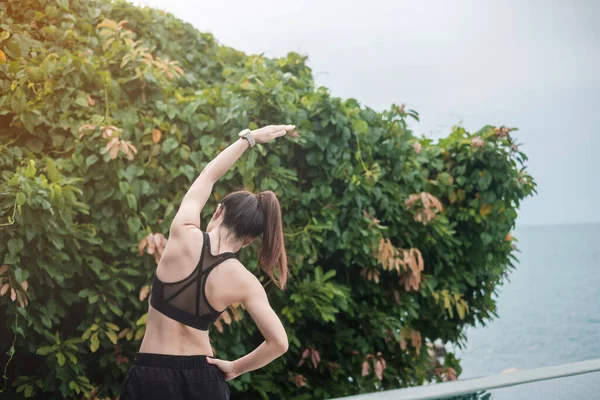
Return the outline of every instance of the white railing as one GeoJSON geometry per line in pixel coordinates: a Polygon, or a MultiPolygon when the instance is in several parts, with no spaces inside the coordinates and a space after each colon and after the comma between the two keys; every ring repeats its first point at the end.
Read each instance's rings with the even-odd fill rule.
{"type": "Polygon", "coordinates": [[[342,398],[346,400],[435,400],[464,395],[470,395],[481,391],[506,387],[541,381],[595,372],[600,372],[600,359],[586,361],[549,367],[518,371],[506,374],[456,381],[388,391],[347,397],[342,398]]]}

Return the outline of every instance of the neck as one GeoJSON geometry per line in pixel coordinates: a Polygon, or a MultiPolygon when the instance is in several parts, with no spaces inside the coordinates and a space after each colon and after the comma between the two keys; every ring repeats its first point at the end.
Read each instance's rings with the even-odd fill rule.
{"type": "Polygon", "coordinates": [[[208,233],[210,238],[211,249],[211,254],[216,255],[228,252],[236,253],[242,248],[242,243],[236,240],[232,240],[233,236],[229,231],[221,227],[217,227],[217,228],[208,233]]]}

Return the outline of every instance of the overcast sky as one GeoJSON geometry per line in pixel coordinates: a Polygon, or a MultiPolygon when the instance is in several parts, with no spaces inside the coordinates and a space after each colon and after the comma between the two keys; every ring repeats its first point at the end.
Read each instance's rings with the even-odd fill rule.
{"type": "Polygon", "coordinates": [[[600,196],[599,162],[596,157],[600,144],[600,135],[596,132],[600,119],[600,1],[589,0],[561,1],[506,0],[502,1],[460,0],[323,0],[319,1],[231,0],[195,1],[177,0],[139,0],[135,2],[165,10],[192,24],[201,31],[212,32],[221,43],[249,53],[264,53],[277,58],[292,50],[308,55],[317,83],[328,87],[335,96],[356,98],[365,105],[381,110],[393,103],[405,103],[420,112],[422,122],[413,126],[416,133],[436,138],[446,135],[452,125],[459,123],[472,131],[486,124],[514,126],[521,130],[516,134],[530,158],[529,171],[537,181],[539,195],[523,202],[519,220],[520,225],[600,222],[600,211],[595,202],[600,196]]]}

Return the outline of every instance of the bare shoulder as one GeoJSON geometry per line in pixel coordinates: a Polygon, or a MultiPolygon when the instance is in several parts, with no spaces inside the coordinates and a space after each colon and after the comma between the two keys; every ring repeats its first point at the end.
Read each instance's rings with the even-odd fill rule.
{"type": "Polygon", "coordinates": [[[244,302],[251,297],[255,297],[254,293],[258,290],[264,290],[258,279],[249,271],[245,267],[239,260],[233,258],[225,261],[212,271],[209,275],[206,282],[206,294],[208,299],[216,309],[225,309],[229,304],[244,302]]]}
{"type": "Polygon", "coordinates": [[[240,291],[245,291],[254,287],[257,285],[262,286],[256,276],[247,269],[239,260],[233,258],[223,262],[221,269],[220,267],[222,273],[227,280],[228,284],[233,286],[240,291]]]}

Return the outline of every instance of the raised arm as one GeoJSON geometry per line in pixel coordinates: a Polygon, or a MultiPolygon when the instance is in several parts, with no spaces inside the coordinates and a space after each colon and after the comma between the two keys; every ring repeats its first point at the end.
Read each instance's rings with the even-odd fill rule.
{"type": "MultiPolygon", "coordinates": [[[[214,185],[235,163],[249,146],[249,142],[245,139],[239,139],[224,150],[213,160],[208,164],[194,182],[184,197],[177,213],[171,225],[171,231],[180,229],[193,227],[200,228],[200,214],[206,203],[212,191],[214,185]]],[[[256,143],[266,143],[286,134],[290,130],[294,129],[294,125],[270,125],[251,132],[256,143]]]]}

